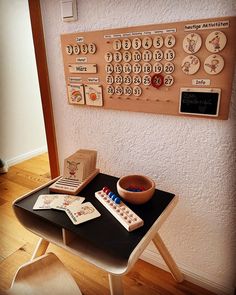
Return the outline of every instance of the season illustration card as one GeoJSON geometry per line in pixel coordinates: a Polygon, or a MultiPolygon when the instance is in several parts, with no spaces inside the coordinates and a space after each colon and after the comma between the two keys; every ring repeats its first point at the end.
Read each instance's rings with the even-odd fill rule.
{"type": "Polygon", "coordinates": [[[102,215],[97,211],[97,209],[89,202],[88,202],[78,205],[75,206],[72,204],[68,206],[65,212],[66,212],[68,216],[75,225],[79,224],[98,217],[102,215]]]}

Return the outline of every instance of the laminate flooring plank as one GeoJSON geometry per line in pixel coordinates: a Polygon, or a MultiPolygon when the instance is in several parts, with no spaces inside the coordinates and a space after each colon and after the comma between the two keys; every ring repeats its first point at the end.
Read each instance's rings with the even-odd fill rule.
{"type": "Polygon", "coordinates": [[[1,262],[0,263],[0,289],[3,290],[10,288],[11,283],[16,272],[21,265],[29,261],[30,259],[30,254],[25,251],[23,245],[22,247],[18,249],[1,262]]]}
{"type": "Polygon", "coordinates": [[[0,183],[0,195],[3,200],[4,198],[4,200],[12,203],[18,196],[22,196],[23,195],[29,191],[29,188],[27,188],[21,185],[7,179],[4,182],[0,183]]]}
{"type": "Polygon", "coordinates": [[[50,180],[50,174],[48,170],[48,161],[47,154],[35,158],[33,158],[23,162],[16,165],[15,164],[15,168],[17,168],[26,172],[33,173],[49,180],[50,180]]]}

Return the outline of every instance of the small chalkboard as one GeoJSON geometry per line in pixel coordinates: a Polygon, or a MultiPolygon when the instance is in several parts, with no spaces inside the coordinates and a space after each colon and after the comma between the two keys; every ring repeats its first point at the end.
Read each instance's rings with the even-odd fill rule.
{"type": "Polygon", "coordinates": [[[208,88],[181,88],[180,92],[180,96],[179,111],[181,113],[195,115],[209,116],[213,116],[218,117],[220,98],[221,90],[216,88],[212,89],[208,88]]]}

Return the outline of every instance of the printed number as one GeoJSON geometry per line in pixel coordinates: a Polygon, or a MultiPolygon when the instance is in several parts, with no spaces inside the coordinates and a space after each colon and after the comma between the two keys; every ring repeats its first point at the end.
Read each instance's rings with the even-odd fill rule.
{"type": "Polygon", "coordinates": [[[115,94],[120,95],[124,94],[123,93],[123,88],[120,86],[116,86],[115,89],[115,94]]]}
{"type": "Polygon", "coordinates": [[[117,75],[116,77],[115,75],[115,83],[118,84],[122,84],[123,80],[122,76],[121,75],[117,75]]]}
{"type": "Polygon", "coordinates": [[[73,46],[69,45],[67,45],[66,48],[66,53],[69,55],[73,54],[73,46]]]}
{"type": "Polygon", "coordinates": [[[142,94],[142,90],[139,86],[135,86],[133,89],[133,94],[136,96],[140,96],[142,94]]]}
{"type": "Polygon", "coordinates": [[[125,62],[129,62],[131,60],[132,56],[130,52],[126,51],[124,52],[123,53],[123,59],[125,62]]]}
{"type": "Polygon", "coordinates": [[[131,94],[132,96],[132,88],[129,86],[125,86],[124,89],[124,95],[130,96],[131,94]]]}
{"type": "Polygon", "coordinates": [[[81,46],[81,53],[83,54],[87,54],[88,53],[88,49],[87,44],[83,44],[79,45],[81,46]]]}
{"type": "Polygon", "coordinates": [[[114,67],[114,71],[119,74],[122,73],[122,69],[123,69],[121,64],[115,64],[114,67]]]}
{"type": "Polygon", "coordinates": [[[122,46],[122,44],[120,40],[117,39],[113,41],[113,49],[116,50],[120,50],[122,46]]]}
{"type": "Polygon", "coordinates": [[[105,58],[106,62],[111,62],[113,60],[113,56],[111,52],[108,52],[105,54],[105,58]]]}
{"type": "Polygon", "coordinates": [[[144,65],[143,63],[143,68],[142,69],[145,74],[151,73],[152,69],[152,68],[151,64],[147,63],[145,63],[144,65]]]}
{"type": "Polygon", "coordinates": [[[126,73],[130,73],[132,71],[132,67],[131,64],[127,63],[126,62],[123,66],[123,72],[126,73]]]}
{"type": "Polygon", "coordinates": [[[132,41],[132,45],[133,49],[139,49],[141,47],[142,43],[140,39],[138,38],[134,38],[132,41]]]}
{"type": "Polygon", "coordinates": [[[147,86],[151,84],[151,77],[149,75],[145,75],[144,77],[143,75],[143,80],[142,81],[145,86],[147,86]]]}
{"type": "Polygon", "coordinates": [[[170,75],[168,75],[164,77],[164,82],[165,86],[171,86],[174,82],[174,78],[170,75]]]}
{"type": "Polygon", "coordinates": [[[122,42],[122,46],[124,50],[126,50],[130,49],[131,45],[131,41],[128,39],[124,39],[122,42]]]}
{"type": "Polygon", "coordinates": [[[141,72],[142,68],[140,64],[136,63],[133,65],[133,72],[136,74],[141,72]]]}
{"type": "Polygon", "coordinates": [[[113,58],[115,62],[120,62],[122,59],[122,54],[119,52],[115,52],[113,58]]]}
{"type": "Polygon", "coordinates": [[[167,37],[166,35],[165,42],[165,46],[169,48],[173,47],[175,44],[175,37],[172,35],[168,35],[167,37]]]}
{"type": "Polygon", "coordinates": [[[149,50],[145,50],[144,52],[143,50],[142,57],[143,61],[147,62],[150,61],[151,61],[152,57],[152,52],[149,50]]]}
{"type": "Polygon", "coordinates": [[[106,75],[106,80],[107,84],[113,84],[114,81],[113,76],[109,75],[107,77],[106,75]]]}
{"type": "Polygon", "coordinates": [[[89,45],[88,43],[88,52],[91,54],[95,54],[96,50],[96,45],[94,43],[90,43],[89,45]]]}
{"type": "Polygon", "coordinates": [[[161,73],[163,70],[163,65],[160,63],[155,63],[153,66],[153,72],[156,73],[161,73]]]}
{"type": "Polygon", "coordinates": [[[173,49],[169,49],[167,50],[166,50],[164,54],[165,60],[170,61],[174,59],[175,57],[175,53],[173,49]]]}
{"type": "Polygon", "coordinates": [[[133,61],[136,61],[134,62],[139,61],[141,60],[141,53],[139,51],[135,51],[132,53],[132,57],[133,61]]]}
{"type": "Polygon", "coordinates": [[[149,49],[152,45],[152,39],[149,37],[145,37],[144,39],[143,37],[142,43],[142,47],[145,49],[149,49]]]}
{"type": "Polygon", "coordinates": [[[161,61],[163,58],[163,51],[159,49],[160,50],[155,50],[153,53],[153,59],[156,61],[161,61]]]}
{"type": "Polygon", "coordinates": [[[163,38],[160,36],[156,36],[155,38],[154,36],[153,42],[153,46],[156,48],[161,48],[163,45],[163,38]]]}
{"type": "Polygon", "coordinates": [[[105,68],[106,73],[110,73],[109,74],[113,72],[113,65],[111,64],[107,64],[105,68]]]}
{"type": "Polygon", "coordinates": [[[173,64],[169,62],[170,63],[166,63],[164,66],[164,71],[165,73],[169,73],[169,74],[173,72],[174,70],[174,65],[173,64]]]}
{"type": "Polygon", "coordinates": [[[110,85],[107,87],[107,94],[114,94],[114,87],[110,85]]]}
{"type": "Polygon", "coordinates": [[[73,48],[73,53],[77,55],[80,53],[80,49],[79,45],[74,45],[73,48]]]}
{"type": "Polygon", "coordinates": [[[133,84],[136,85],[140,85],[142,81],[141,77],[139,75],[135,75],[133,78],[133,84]]]}
{"type": "Polygon", "coordinates": [[[124,84],[129,85],[132,83],[132,79],[131,76],[127,75],[125,75],[123,79],[124,84]]]}

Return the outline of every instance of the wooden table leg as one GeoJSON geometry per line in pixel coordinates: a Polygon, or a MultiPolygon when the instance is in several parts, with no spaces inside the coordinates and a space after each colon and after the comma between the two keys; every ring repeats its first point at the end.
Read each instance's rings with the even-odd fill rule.
{"type": "Polygon", "coordinates": [[[32,261],[33,259],[42,255],[45,254],[46,251],[48,247],[49,243],[48,241],[42,238],[40,238],[37,245],[31,258],[32,261]]]}
{"type": "Polygon", "coordinates": [[[153,239],[153,242],[160,253],[165,262],[169,268],[172,275],[177,282],[182,282],[184,279],[183,275],[180,271],[178,267],[172,257],[165,245],[159,234],[157,233],[153,239]]]}
{"type": "Polygon", "coordinates": [[[110,274],[108,274],[109,279],[110,293],[112,295],[121,295],[125,294],[123,292],[122,280],[122,276],[117,276],[110,274]]]}

